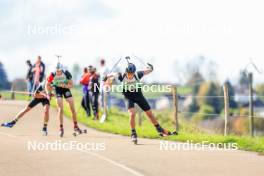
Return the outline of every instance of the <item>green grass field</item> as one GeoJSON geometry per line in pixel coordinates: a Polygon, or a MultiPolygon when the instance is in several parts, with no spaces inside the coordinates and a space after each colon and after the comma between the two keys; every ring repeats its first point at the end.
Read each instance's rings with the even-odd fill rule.
{"type": "MultiPolygon", "coordinates": [[[[193,143],[199,143],[203,142],[208,141],[208,143],[219,143],[224,144],[233,143],[237,143],[238,148],[242,150],[253,151],[258,152],[264,154],[264,137],[258,137],[252,138],[249,136],[237,136],[233,135],[225,136],[217,134],[209,134],[203,131],[180,117],[180,128],[179,135],[175,136],[170,136],[162,138],[162,139],[172,141],[178,141],[185,142],[190,141],[193,143]]],[[[92,117],[86,117],[85,113],[80,107],[80,103],[76,103],[76,107],[78,115],[78,121],[90,127],[102,131],[117,134],[128,136],[130,135],[129,118],[128,113],[120,111],[116,108],[112,108],[109,112],[107,121],[102,124],[98,121],[92,120],[92,117]]],[[[156,131],[154,127],[144,115],[142,126],[137,126],[137,132],[139,137],[146,138],[157,139],[161,139],[156,131]]],[[[154,111],[154,112],[160,123],[164,127],[172,131],[175,127],[172,117],[172,112],[168,110],[169,111],[154,111]]],[[[81,93],[77,90],[73,91],[76,102],[80,102],[81,98],[81,93]]],[[[70,118],[70,112],[67,107],[65,110],[65,115],[70,118]]],[[[55,106],[54,101],[51,105],[55,106]]]]}
{"type": "MultiPolygon", "coordinates": [[[[193,143],[202,143],[203,141],[207,141],[210,143],[220,143],[224,144],[231,143],[237,143],[239,149],[243,150],[259,152],[259,153],[264,154],[264,137],[258,137],[252,138],[248,136],[236,136],[232,135],[226,136],[215,134],[209,134],[196,127],[189,122],[184,120],[180,116],[180,128],[179,135],[175,136],[170,136],[161,138],[165,140],[176,141],[180,141],[185,142],[190,141],[193,143]]],[[[81,94],[78,88],[72,91],[75,98],[76,106],[78,117],[79,122],[83,123],[89,127],[102,131],[117,134],[128,136],[130,135],[129,120],[128,113],[120,111],[116,108],[112,108],[109,112],[108,118],[106,122],[102,124],[97,121],[92,120],[92,117],[87,118],[84,111],[80,107],[81,94]]],[[[139,136],[143,138],[160,139],[155,129],[151,123],[144,116],[142,126],[137,126],[137,132],[139,136]]],[[[172,118],[172,115],[170,111],[155,111],[156,116],[163,127],[173,130],[174,126],[172,118]]],[[[20,95],[15,97],[17,99],[24,100],[28,100],[27,96],[20,95]]],[[[69,107],[65,106],[65,116],[70,117],[69,107]]],[[[2,93],[3,97],[10,97],[10,93],[2,93]]],[[[51,104],[54,108],[56,105],[54,99],[51,104]]]]}

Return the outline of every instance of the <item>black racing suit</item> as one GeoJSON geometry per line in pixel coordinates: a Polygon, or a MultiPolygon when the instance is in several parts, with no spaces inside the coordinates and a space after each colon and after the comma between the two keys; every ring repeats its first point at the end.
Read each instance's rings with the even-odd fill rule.
{"type": "Polygon", "coordinates": [[[123,90],[123,94],[125,98],[127,101],[127,105],[128,109],[136,107],[135,106],[135,102],[143,111],[147,111],[151,109],[150,105],[149,104],[144,96],[140,87],[133,86],[136,88],[134,89],[124,88],[126,87],[126,84],[133,84],[140,83],[140,79],[144,76],[144,72],[143,71],[139,71],[137,72],[136,72],[134,77],[132,80],[128,80],[128,79],[126,76],[126,74],[123,74],[119,73],[118,78],[118,80],[122,82],[124,87],[123,90]]]}
{"type": "Polygon", "coordinates": [[[48,80],[49,83],[53,84],[53,85],[55,89],[55,93],[57,98],[62,98],[64,97],[66,99],[72,97],[72,94],[70,90],[71,89],[59,87],[58,85],[61,84],[67,84],[68,81],[72,79],[72,76],[70,72],[66,70],[67,71],[62,71],[62,74],[60,75],[56,75],[56,73],[51,73],[47,80],[48,80]]]}
{"type": "MultiPolygon", "coordinates": [[[[33,98],[28,105],[28,107],[33,108],[40,103],[44,106],[46,105],[50,105],[50,101],[46,98],[33,98]]],[[[42,85],[39,85],[36,90],[35,93],[39,93],[44,92],[44,89],[42,85]]]]}

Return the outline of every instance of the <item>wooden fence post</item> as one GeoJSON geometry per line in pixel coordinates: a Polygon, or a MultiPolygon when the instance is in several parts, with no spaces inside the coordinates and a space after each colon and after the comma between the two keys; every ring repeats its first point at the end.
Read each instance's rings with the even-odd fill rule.
{"type": "Polygon", "coordinates": [[[11,91],[11,100],[15,100],[15,91],[14,93],[15,89],[15,82],[12,82],[11,89],[12,93],[11,91]]]}
{"type": "Polygon", "coordinates": [[[224,132],[224,136],[228,135],[227,126],[228,126],[229,114],[229,92],[227,83],[225,83],[223,87],[224,93],[224,109],[225,117],[224,132]]]}
{"type": "Polygon", "coordinates": [[[254,112],[253,97],[253,73],[249,73],[249,118],[250,122],[249,125],[250,123],[249,129],[250,127],[250,133],[253,138],[254,136],[254,112]]]}
{"type": "Polygon", "coordinates": [[[104,100],[103,104],[104,102],[104,115],[106,116],[105,120],[107,120],[108,111],[107,108],[108,108],[107,105],[108,99],[108,95],[107,91],[103,91],[104,100]]]}
{"type": "Polygon", "coordinates": [[[179,130],[178,114],[178,99],[177,88],[176,86],[172,86],[173,101],[174,113],[175,124],[176,132],[180,131],[179,130]]]}

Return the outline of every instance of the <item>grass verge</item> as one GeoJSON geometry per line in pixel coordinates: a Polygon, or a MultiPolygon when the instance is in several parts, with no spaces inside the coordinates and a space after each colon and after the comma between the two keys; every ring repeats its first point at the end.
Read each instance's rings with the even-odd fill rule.
{"type": "MultiPolygon", "coordinates": [[[[252,138],[249,136],[236,136],[234,135],[224,136],[216,134],[209,134],[202,131],[196,127],[185,121],[181,120],[180,123],[180,131],[179,135],[175,136],[168,136],[161,139],[172,141],[178,141],[185,142],[190,141],[193,143],[201,143],[206,141],[209,143],[221,144],[236,143],[240,150],[253,151],[264,155],[264,137],[258,137],[252,138]]],[[[84,111],[81,108],[79,104],[76,105],[78,121],[92,128],[105,132],[127,136],[130,136],[129,118],[127,113],[119,111],[118,109],[113,108],[110,110],[108,118],[106,122],[102,124],[97,121],[92,120],[92,118],[87,118],[84,111]]],[[[155,129],[147,119],[143,118],[142,126],[138,126],[137,129],[138,136],[143,138],[160,139],[155,129]]],[[[169,117],[171,113],[167,112],[159,112],[155,112],[155,113],[161,125],[169,129],[173,129],[174,125],[169,117]]],[[[75,96],[75,102],[80,102],[81,98],[81,94],[77,91],[72,91],[75,96]]],[[[15,99],[24,100],[30,99],[27,96],[19,95],[15,99]]],[[[69,109],[66,105],[64,110],[66,117],[70,117],[70,113],[69,109]]],[[[8,97],[11,96],[7,93],[2,92],[3,97],[8,97]]],[[[54,100],[50,103],[53,107],[57,107],[54,100]]]]}
{"type": "MultiPolygon", "coordinates": [[[[252,151],[257,152],[264,155],[264,137],[258,137],[252,138],[249,136],[237,136],[233,135],[225,136],[217,134],[208,134],[202,131],[201,130],[185,121],[180,121],[180,132],[178,136],[173,136],[163,137],[162,139],[172,141],[178,141],[185,142],[189,141],[192,143],[202,143],[202,142],[218,144],[225,144],[236,143],[239,150],[252,151]]],[[[100,131],[127,136],[130,136],[129,118],[127,113],[119,111],[118,109],[112,108],[109,112],[108,118],[106,122],[102,124],[98,121],[92,120],[92,117],[87,117],[84,111],[77,105],[78,113],[78,121],[87,126],[96,129],[100,131]]],[[[149,120],[144,117],[142,122],[142,126],[137,126],[137,132],[139,137],[144,138],[157,139],[161,139],[153,126],[149,121],[149,120]]],[[[174,124],[169,120],[165,120],[161,118],[165,118],[160,113],[156,112],[156,114],[161,125],[166,128],[171,130],[174,128],[174,124]]],[[[65,108],[64,112],[67,117],[70,117],[70,112],[68,108],[65,108]]],[[[54,101],[51,106],[55,106],[54,101]]]]}

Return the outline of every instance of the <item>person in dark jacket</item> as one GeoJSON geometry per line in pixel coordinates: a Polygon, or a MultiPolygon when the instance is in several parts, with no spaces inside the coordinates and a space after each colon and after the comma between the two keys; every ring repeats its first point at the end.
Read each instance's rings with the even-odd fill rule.
{"type": "Polygon", "coordinates": [[[44,80],[45,76],[45,69],[46,69],[45,65],[42,60],[40,55],[39,57],[38,55],[37,59],[37,63],[40,63],[41,70],[39,80],[41,82],[44,80]]]}
{"type": "MultiPolygon", "coordinates": [[[[34,78],[32,68],[33,70],[33,67],[30,60],[27,60],[26,63],[28,67],[27,75],[26,76],[27,84],[28,92],[32,92],[33,90],[32,91],[33,87],[33,83],[34,85],[33,80],[34,78]]],[[[31,95],[32,94],[28,95],[31,96],[31,95]]]]}
{"type": "Polygon", "coordinates": [[[100,93],[100,85],[99,80],[100,76],[96,73],[96,68],[92,67],[91,72],[89,87],[89,91],[91,99],[92,106],[94,118],[94,120],[98,120],[99,119],[98,108],[99,110],[98,105],[99,105],[98,100],[100,93]]]}
{"type": "Polygon", "coordinates": [[[84,72],[81,78],[80,83],[81,84],[83,85],[83,96],[81,104],[87,115],[87,117],[91,116],[90,100],[88,86],[89,86],[90,78],[90,72],[91,70],[86,67],[84,68],[84,72]]]}

